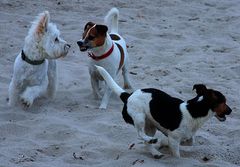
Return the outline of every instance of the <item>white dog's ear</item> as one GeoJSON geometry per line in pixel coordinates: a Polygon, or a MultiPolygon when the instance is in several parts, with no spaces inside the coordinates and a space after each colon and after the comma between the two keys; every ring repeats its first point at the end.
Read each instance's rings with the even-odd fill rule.
{"type": "Polygon", "coordinates": [[[47,29],[50,18],[49,12],[48,11],[44,11],[44,12],[40,14],[38,20],[37,24],[36,29],[35,31],[38,36],[42,36],[46,31],[47,33],[47,29]]]}

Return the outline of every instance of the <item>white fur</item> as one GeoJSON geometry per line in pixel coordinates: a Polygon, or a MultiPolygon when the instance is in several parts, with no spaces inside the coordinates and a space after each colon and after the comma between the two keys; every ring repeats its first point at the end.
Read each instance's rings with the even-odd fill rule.
{"type": "MultiPolygon", "coordinates": [[[[93,89],[93,93],[97,98],[101,97],[100,92],[99,83],[102,79],[101,78],[96,70],[95,65],[98,65],[104,67],[114,79],[115,79],[117,75],[120,70],[122,70],[122,74],[124,79],[124,88],[132,89],[131,85],[129,81],[127,68],[128,62],[128,55],[125,41],[124,40],[118,33],[118,17],[119,13],[117,9],[116,8],[112,8],[108,13],[106,17],[105,18],[105,22],[109,22],[112,21],[111,30],[111,34],[117,34],[120,38],[120,40],[116,41],[113,42],[111,38],[107,32],[107,35],[105,41],[103,45],[99,47],[93,48],[91,50],[96,56],[100,56],[107,52],[112,46],[113,43],[114,45],[114,49],[110,56],[102,60],[98,61],[91,59],[89,65],[89,71],[91,78],[91,84],[93,89]],[[124,63],[121,69],[119,70],[119,64],[121,56],[120,57],[121,54],[116,44],[114,43],[117,43],[121,45],[124,51],[125,55],[124,59],[124,63]]],[[[111,91],[107,86],[106,89],[102,99],[101,104],[99,108],[104,109],[106,109],[111,93],[111,91]]]]}
{"type": "MultiPolygon", "coordinates": [[[[173,131],[166,129],[159,124],[152,116],[150,112],[149,103],[152,99],[151,94],[141,91],[141,89],[137,89],[139,90],[134,91],[127,101],[127,109],[128,113],[131,117],[133,119],[135,128],[137,129],[138,135],[146,144],[146,149],[151,152],[152,155],[156,158],[160,158],[164,155],[153,147],[152,143],[157,142],[157,138],[153,138],[157,130],[161,130],[160,131],[167,135],[167,140],[160,141],[162,145],[168,145],[170,148],[174,156],[180,157],[179,148],[180,142],[188,140],[190,141],[190,144],[194,142],[194,136],[196,132],[208,119],[214,115],[215,112],[209,111],[207,116],[199,118],[193,118],[188,111],[186,107],[187,104],[184,102],[180,105],[180,109],[182,113],[182,119],[179,127],[173,131]]],[[[122,88],[118,86],[116,82],[115,82],[104,68],[96,66],[97,69],[106,82],[109,87],[119,96],[125,91],[122,88]]],[[[201,100],[204,98],[200,98],[201,100]]]]}
{"type": "Polygon", "coordinates": [[[38,16],[32,24],[24,43],[23,50],[25,54],[29,59],[33,61],[40,60],[45,60],[42,64],[38,65],[34,65],[30,64],[23,60],[20,53],[16,58],[14,63],[13,76],[9,86],[9,105],[14,106],[20,102],[26,107],[30,107],[33,103],[35,99],[44,95],[51,97],[54,97],[57,87],[57,65],[55,59],[66,56],[70,47],[64,40],[60,38],[60,33],[56,26],[52,23],[50,23],[50,18],[49,14],[46,10],[38,16]]]}
{"type": "Polygon", "coordinates": [[[110,25],[111,25],[111,33],[118,33],[118,24],[119,12],[117,8],[112,8],[105,17],[104,20],[105,24],[110,25]],[[110,18],[113,17],[113,19],[110,18]],[[112,21],[111,22],[111,23],[108,22],[112,21]]]}

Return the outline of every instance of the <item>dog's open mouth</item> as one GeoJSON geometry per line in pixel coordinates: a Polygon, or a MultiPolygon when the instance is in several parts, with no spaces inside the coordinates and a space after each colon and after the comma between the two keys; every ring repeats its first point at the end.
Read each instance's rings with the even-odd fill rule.
{"type": "Polygon", "coordinates": [[[215,115],[215,116],[218,120],[222,122],[226,120],[226,119],[225,115],[215,115]]]}
{"type": "Polygon", "coordinates": [[[81,52],[82,51],[83,52],[88,50],[88,47],[86,46],[79,46],[81,52]]]}

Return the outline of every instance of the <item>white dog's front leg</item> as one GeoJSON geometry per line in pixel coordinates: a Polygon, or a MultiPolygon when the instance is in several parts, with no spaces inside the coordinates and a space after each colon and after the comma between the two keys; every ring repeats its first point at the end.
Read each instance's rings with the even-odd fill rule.
{"type": "Polygon", "coordinates": [[[144,113],[140,111],[134,111],[136,110],[140,110],[137,108],[133,108],[129,107],[128,110],[129,115],[131,116],[134,122],[134,125],[137,130],[139,138],[150,144],[155,143],[157,143],[157,138],[152,137],[145,134],[145,129],[146,131],[145,126],[146,126],[145,123],[146,116],[145,113],[144,113]]]}
{"type": "Polygon", "coordinates": [[[8,91],[9,95],[9,100],[8,104],[11,106],[15,106],[17,103],[19,96],[19,91],[20,91],[17,87],[13,79],[12,80],[10,83],[9,88],[9,93],[8,91]]]}
{"type": "Polygon", "coordinates": [[[98,108],[102,109],[106,109],[107,107],[108,102],[112,91],[111,90],[108,86],[107,86],[103,97],[101,103],[100,107],[98,108]]]}
{"type": "Polygon", "coordinates": [[[47,95],[51,97],[52,98],[54,98],[56,93],[57,87],[57,67],[56,60],[48,60],[49,64],[48,62],[48,78],[49,82],[48,83],[47,95]]]}
{"type": "Polygon", "coordinates": [[[48,83],[47,80],[41,85],[39,85],[28,87],[26,89],[22,94],[20,97],[23,105],[26,107],[30,107],[35,99],[38,97],[39,97],[46,93],[48,83]]]}

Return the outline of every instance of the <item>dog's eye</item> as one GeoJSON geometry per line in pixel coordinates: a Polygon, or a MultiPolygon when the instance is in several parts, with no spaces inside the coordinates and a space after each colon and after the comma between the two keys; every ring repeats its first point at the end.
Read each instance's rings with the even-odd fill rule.
{"type": "Polygon", "coordinates": [[[90,35],[88,36],[88,40],[94,40],[95,37],[90,35]]]}
{"type": "Polygon", "coordinates": [[[55,41],[55,42],[59,42],[59,40],[56,36],[55,41]]]}

